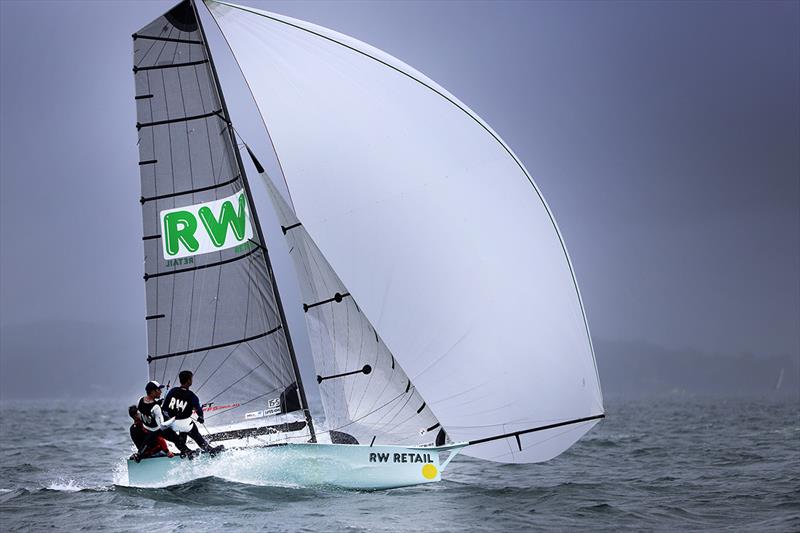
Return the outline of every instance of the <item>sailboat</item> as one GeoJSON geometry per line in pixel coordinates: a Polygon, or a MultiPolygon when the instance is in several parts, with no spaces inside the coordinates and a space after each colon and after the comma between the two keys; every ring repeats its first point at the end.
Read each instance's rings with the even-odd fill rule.
{"type": "Polygon", "coordinates": [[[131,485],[159,484],[220,471],[238,452],[255,476],[304,485],[325,485],[355,489],[382,489],[436,482],[456,454],[505,463],[544,462],[564,452],[604,417],[603,399],[587,320],[571,262],[552,213],[525,167],[499,135],[455,96],[404,62],[355,39],[304,21],[218,0],[185,0],[133,34],[146,297],[149,377],[173,385],[182,369],[194,372],[194,389],[204,403],[203,433],[227,451],[190,460],[162,457],[127,463],[131,485]],[[279,168],[270,173],[233,126],[198,9],[207,8],[248,84],[279,168]],[[282,302],[242,157],[251,159],[281,224],[303,300],[282,302]],[[312,418],[285,314],[287,307],[304,315],[325,422],[312,418]]]}

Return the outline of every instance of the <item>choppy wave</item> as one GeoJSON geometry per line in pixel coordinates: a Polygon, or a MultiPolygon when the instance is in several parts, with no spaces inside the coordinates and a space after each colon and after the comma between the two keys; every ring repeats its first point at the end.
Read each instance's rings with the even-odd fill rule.
{"type": "MultiPolygon", "coordinates": [[[[372,493],[313,488],[264,481],[246,454],[231,454],[232,459],[186,479],[176,478],[167,487],[128,487],[125,458],[130,452],[124,420],[115,425],[96,424],[86,431],[74,431],[65,410],[36,410],[37,417],[26,415],[25,407],[15,406],[15,432],[0,432],[0,513],[4,530],[85,529],[173,531],[180,528],[204,531],[234,530],[307,531],[490,531],[555,529],[632,530],[736,529],[746,531],[800,531],[800,444],[796,405],[771,402],[692,400],[663,402],[610,402],[607,419],[568,452],[546,464],[500,465],[460,456],[450,464],[441,483],[372,493]],[[54,433],[41,436],[41,423],[25,425],[43,417],[54,433]]],[[[7,420],[7,411],[0,403],[0,424],[7,420]]]]}

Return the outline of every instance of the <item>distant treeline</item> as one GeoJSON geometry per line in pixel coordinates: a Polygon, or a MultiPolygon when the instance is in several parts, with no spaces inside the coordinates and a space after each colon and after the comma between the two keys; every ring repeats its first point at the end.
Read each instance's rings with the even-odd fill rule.
{"type": "Polygon", "coordinates": [[[726,354],[710,354],[694,350],[670,350],[642,342],[598,340],[594,343],[602,385],[604,392],[639,396],[678,393],[703,394],[761,394],[800,395],[800,356],[749,354],[732,355],[726,354]]]}

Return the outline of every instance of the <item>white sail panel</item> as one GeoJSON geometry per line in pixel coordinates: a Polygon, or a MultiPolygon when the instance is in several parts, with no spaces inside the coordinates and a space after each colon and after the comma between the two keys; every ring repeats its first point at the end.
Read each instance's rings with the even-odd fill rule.
{"type": "Polygon", "coordinates": [[[413,445],[444,443],[446,438],[440,425],[411,381],[360,309],[355,299],[335,273],[268,176],[262,173],[288,243],[303,298],[303,308],[328,430],[333,442],[346,442],[341,433],[354,437],[361,444],[390,444],[413,445]]]}
{"type": "MultiPolygon", "coordinates": [[[[453,441],[473,441],[603,414],[602,398],[588,329],[573,272],[555,222],[532,180],[512,152],[485,123],[444,89],[397,59],[344,35],[301,21],[227,3],[209,2],[210,8],[243,71],[274,142],[297,216],[424,398],[453,441]]],[[[464,449],[471,456],[510,462],[545,461],[569,447],[596,422],[588,421],[486,442],[464,449]]]]}

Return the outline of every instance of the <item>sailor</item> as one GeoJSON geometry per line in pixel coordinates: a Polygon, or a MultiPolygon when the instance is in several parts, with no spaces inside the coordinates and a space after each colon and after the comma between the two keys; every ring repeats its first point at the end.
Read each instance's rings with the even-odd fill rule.
{"type": "MultiPolygon", "coordinates": [[[[129,415],[133,421],[129,431],[132,440],[138,451],[141,448],[145,441],[149,432],[145,429],[140,415],[136,406],[130,405],[128,411],[129,415]]],[[[164,438],[159,435],[156,439],[155,443],[145,450],[142,458],[153,456],[159,452],[163,452],[166,456],[171,458],[175,455],[170,451],[164,438]]]]}
{"type": "MultiPolygon", "coordinates": [[[[191,391],[193,372],[184,369],[179,374],[180,387],[175,387],[169,390],[164,400],[163,407],[168,416],[175,418],[171,428],[176,432],[187,435],[193,439],[201,449],[212,454],[221,450],[223,446],[213,447],[202,437],[192,416],[193,412],[197,412],[197,422],[204,424],[204,415],[199,399],[195,393],[191,391]]],[[[185,443],[185,435],[183,438],[185,443]]]]}
{"type": "Polygon", "coordinates": [[[191,451],[186,446],[184,441],[170,428],[176,420],[172,419],[165,420],[161,408],[161,402],[160,398],[163,386],[155,381],[149,381],[145,387],[146,395],[140,398],[137,408],[144,427],[148,433],[142,444],[132,458],[137,462],[143,458],[146,450],[154,444],[159,436],[171,442],[175,443],[182,455],[191,455],[191,451]]]}

